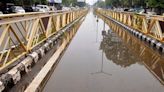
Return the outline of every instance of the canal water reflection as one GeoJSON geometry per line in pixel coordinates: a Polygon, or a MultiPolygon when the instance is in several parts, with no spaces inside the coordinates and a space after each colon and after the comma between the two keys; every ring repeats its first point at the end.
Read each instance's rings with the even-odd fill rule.
{"type": "MultiPolygon", "coordinates": [[[[112,59],[114,57],[112,57],[110,52],[114,53],[116,54],[112,54],[117,58],[120,59],[128,59],[125,57],[127,56],[131,56],[127,54],[129,53],[125,53],[119,54],[120,51],[123,52],[132,52],[136,57],[140,58],[140,60],[141,62],[138,61],[137,63],[143,64],[161,83],[163,86],[164,84],[164,57],[160,53],[156,51],[145,43],[140,40],[136,38],[130,34],[122,27],[121,27],[117,24],[109,20],[110,21],[106,21],[111,29],[107,32],[109,33],[103,35],[102,48],[105,52],[108,59],[112,59]],[[123,45],[118,45],[122,47],[114,46],[113,46],[117,40],[114,39],[118,39],[119,36],[120,40],[121,38],[122,40],[123,45]],[[125,48],[121,50],[127,50],[125,51],[117,50],[118,53],[114,52],[116,51],[111,51],[114,49],[122,48],[124,47],[124,43],[128,49],[125,48]],[[116,56],[120,55],[126,55],[126,56],[118,57],[116,56]],[[118,37],[117,36],[114,35],[117,34],[118,34],[118,37]],[[110,44],[113,44],[111,47],[110,44]],[[110,47],[111,49],[110,51],[109,49],[110,47]],[[114,32],[112,31],[111,30],[114,30],[114,32]]],[[[120,61],[116,59],[112,60],[116,62],[113,62],[117,64],[118,65],[122,65],[120,66],[126,67],[126,64],[128,63],[127,67],[136,62],[126,62],[124,62],[128,60],[126,60],[120,61]]],[[[100,16],[103,20],[104,18],[100,16]]],[[[119,42],[118,44],[120,44],[119,42]]]]}
{"type": "Polygon", "coordinates": [[[108,21],[105,25],[104,21],[99,18],[95,17],[91,11],[87,16],[85,20],[82,24],[74,38],[54,71],[43,91],[44,92],[164,92],[164,87],[162,84],[164,76],[163,69],[164,71],[164,66],[163,57],[149,48],[137,39],[133,37],[129,34],[123,29],[118,26],[114,25],[114,23],[108,21]],[[110,24],[109,27],[106,24],[110,24]]]}
{"type": "Polygon", "coordinates": [[[105,54],[107,58],[107,59],[111,61],[117,65],[122,66],[120,67],[125,68],[131,66],[133,64],[140,62],[139,58],[134,57],[136,56],[130,55],[132,54],[129,48],[128,49],[124,43],[123,43],[122,39],[119,38],[114,32],[110,31],[108,33],[103,35],[103,39],[100,45],[101,48],[105,54]]]}

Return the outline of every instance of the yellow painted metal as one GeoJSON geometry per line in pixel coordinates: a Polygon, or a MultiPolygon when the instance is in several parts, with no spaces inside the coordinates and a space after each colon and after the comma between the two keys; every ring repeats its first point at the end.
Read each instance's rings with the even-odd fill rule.
{"type": "Polygon", "coordinates": [[[131,52],[138,56],[142,59],[143,59],[142,63],[144,64],[142,65],[146,65],[145,66],[160,82],[164,85],[164,66],[163,57],[157,52],[155,52],[147,46],[147,45],[140,41],[129,33],[122,27],[118,26],[118,24],[110,20],[109,20],[105,17],[99,14],[98,15],[99,17],[104,20],[115,33],[117,33],[120,38],[122,38],[122,42],[123,40],[125,44],[128,48],[129,46],[129,50],[133,51],[131,52]]]}
{"type": "Polygon", "coordinates": [[[9,14],[0,16],[0,70],[4,69],[6,67],[11,64],[15,62],[21,57],[27,54],[34,48],[46,40],[53,35],[58,31],[65,27],[72,22],[78,18],[86,14],[87,10],[88,9],[78,9],[80,10],[68,11],[49,12],[43,13],[40,12],[36,13],[16,14],[9,14]]]}
{"type": "Polygon", "coordinates": [[[115,11],[104,9],[99,8],[95,10],[97,11],[96,12],[112,18],[132,28],[137,30],[138,31],[150,36],[156,39],[161,42],[164,42],[164,16],[159,16],[155,15],[157,16],[152,15],[150,16],[142,14],[139,14],[127,12],[121,12],[115,11]]]}

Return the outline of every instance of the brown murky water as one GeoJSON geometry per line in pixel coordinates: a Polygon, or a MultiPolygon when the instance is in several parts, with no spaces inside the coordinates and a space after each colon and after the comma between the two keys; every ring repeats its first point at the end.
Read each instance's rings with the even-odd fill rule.
{"type": "MultiPolygon", "coordinates": [[[[90,11],[79,30],[66,51],[57,67],[54,71],[43,91],[44,92],[164,92],[164,61],[163,57],[149,48],[137,39],[133,37],[128,35],[128,33],[123,33],[118,35],[117,31],[113,32],[112,29],[114,29],[111,24],[110,28],[105,24],[104,28],[104,22],[100,19],[96,23],[97,17],[90,11]],[[106,32],[102,32],[105,28],[106,32]]],[[[124,30],[120,28],[116,28],[119,30],[124,30]]]]}

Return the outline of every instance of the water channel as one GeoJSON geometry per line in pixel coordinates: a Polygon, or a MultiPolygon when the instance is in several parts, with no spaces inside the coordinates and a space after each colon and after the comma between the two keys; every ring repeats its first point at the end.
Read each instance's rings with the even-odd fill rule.
{"type": "MultiPolygon", "coordinates": [[[[126,41],[115,32],[106,24],[105,24],[103,20],[99,18],[90,11],[87,15],[85,19],[71,43],[68,47],[62,58],[52,74],[43,91],[44,92],[164,92],[164,87],[163,83],[164,79],[164,60],[162,56],[151,49],[134,37],[128,36],[131,41],[129,42],[126,41]]],[[[125,35],[129,35],[128,33],[125,35]]]]}

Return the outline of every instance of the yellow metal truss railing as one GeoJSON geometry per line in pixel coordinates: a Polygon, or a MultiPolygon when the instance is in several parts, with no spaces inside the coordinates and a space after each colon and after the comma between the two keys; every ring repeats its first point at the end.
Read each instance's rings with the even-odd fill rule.
{"type": "MultiPolygon", "coordinates": [[[[140,41],[138,41],[140,40],[134,37],[135,36],[129,35],[129,34],[124,28],[119,26],[118,24],[113,22],[114,21],[108,20],[106,20],[107,18],[100,15],[98,15],[99,17],[105,21],[114,32],[118,34],[118,35],[122,40],[128,48],[128,49],[132,51],[135,55],[140,57],[141,60],[142,58],[142,62],[149,71],[164,85],[164,61],[163,63],[164,57],[157,52],[154,51],[145,44],[140,41]]],[[[113,51],[109,51],[107,52],[111,52],[113,51]]]]}
{"type": "Polygon", "coordinates": [[[61,12],[63,11],[56,12],[36,13],[18,14],[14,14],[4,15],[0,16],[0,69],[1,69],[7,66],[16,61],[21,57],[27,54],[35,47],[39,45],[57,32],[61,29],[65,27],[72,22],[78,18],[82,16],[86,13],[87,9],[78,9],[80,10],[69,11],[61,12]]]}
{"type": "Polygon", "coordinates": [[[152,16],[154,15],[150,16],[145,14],[139,14],[127,12],[120,12],[111,10],[103,9],[99,9],[101,8],[95,10],[97,11],[97,12],[112,18],[132,28],[137,30],[138,31],[139,31],[156,39],[161,42],[164,42],[164,16],[152,16]]]}

